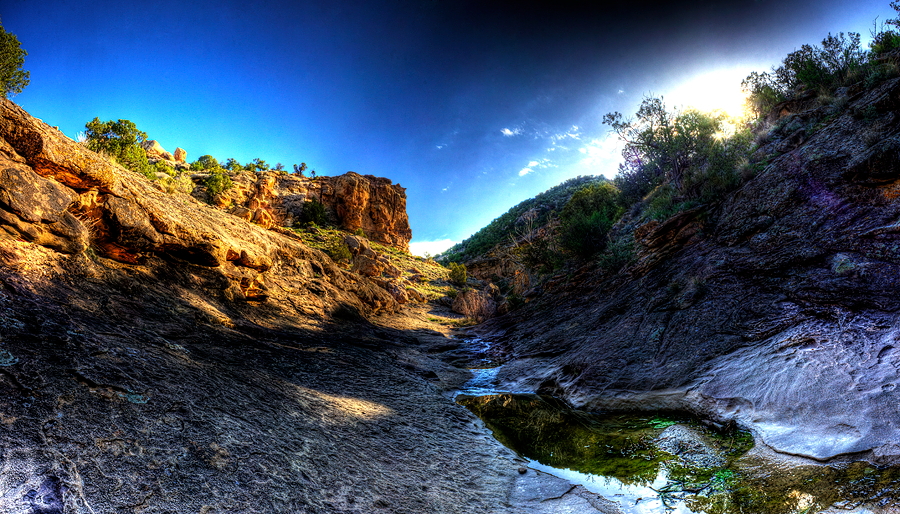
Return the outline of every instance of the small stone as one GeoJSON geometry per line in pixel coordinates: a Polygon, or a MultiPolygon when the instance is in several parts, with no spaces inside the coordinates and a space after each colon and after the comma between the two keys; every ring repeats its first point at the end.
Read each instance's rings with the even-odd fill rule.
{"type": "Polygon", "coordinates": [[[523,475],[527,473],[527,468],[525,467],[519,467],[518,469],[518,473],[523,475]]]}

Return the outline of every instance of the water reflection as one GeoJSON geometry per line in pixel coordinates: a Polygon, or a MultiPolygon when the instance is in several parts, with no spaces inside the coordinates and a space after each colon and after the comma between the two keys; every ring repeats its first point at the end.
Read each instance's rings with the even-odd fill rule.
{"type": "Polygon", "coordinates": [[[625,512],[644,514],[665,512],[725,514],[740,513],[809,514],[820,512],[846,512],[897,513],[900,505],[900,470],[895,468],[878,469],[864,462],[849,464],[842,467],[804,466],[778,469],[745,453],[754,445],[749,433],[734,430],[726,433],[714,433],[687,417],[639,414],[598,415],[575,410],[556,399],[529,394],[493,394],[484,396],[458,395],[457,401],[478,415],[494,433],[498,440],[530,461],[530,467],[559,476],[607,498],[618,501],[625,512]],[[698,467],[689,460],[660,449],[660,433],[675,424],[701,434],[710,451],[722,457],[719,467],[698,467]]]}

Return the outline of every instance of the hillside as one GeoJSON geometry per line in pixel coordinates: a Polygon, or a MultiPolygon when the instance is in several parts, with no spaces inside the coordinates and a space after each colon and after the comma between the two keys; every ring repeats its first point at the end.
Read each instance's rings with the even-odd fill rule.
{"type": "Polygon", "coordinates": [[[753,430],[761,444],[777,452],[822,462],[851,455],[881,464],[898,464],[897,387],[899,362],[895,349],[900,323],[898,220],[900,216],[900,155],[898,151],[900,79],[892,78],[871,86],[861,83],[839,89],[825,104],[808,92],[777,105],[759,131],[753,157],[760,171],[716,202],[681,208],[660,220],[634,210],[613,227],[613,235],[634,237],[635,253],[619,271],[600,268],[595,260],[565,271],[543,285],[543,293],[523,308],[477,327],[478,334],[508,349],[508,361],[498,373],[499,389],[545,391],[586,410],[630,409],[691,411],[721,424],[736,422],[753,430]]]}
{"type": "Polygon", "coordinates": [[[508,244],[511,237],[521,238],[526,231],[545,226],[557,215],[575,192],[591,184],[605,182],[606,178],[591,176],[580,176],[568,180],[516,205],[468,238],[450,248],[436,258],[443,262],[464,262],[483,255],[498,245],[508,244]]]}

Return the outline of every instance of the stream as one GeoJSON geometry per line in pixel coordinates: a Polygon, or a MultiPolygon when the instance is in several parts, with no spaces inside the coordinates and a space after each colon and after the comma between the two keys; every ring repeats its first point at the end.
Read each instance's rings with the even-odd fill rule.
{"type": "Polygon", "coordinates": [[[679,513],[735,514],[740,513],[804,514],[823,513],[887,514],[900,512],[900,468],[879,468],[862,461],[837,466],[795,465],[767,460],[752,451],[755,442],[751,433],[736,426],[724,431],[712,430],[695,417],[675,412],[590,413],[574,409],[561,400],[531,393],[498,390],[497,375],[504,359],[493,356],[490,343],[478,339],[465,342],[464,347],[473,352],[468,365],[474,376],[456,394],[455,401],[472,411],[491,429],[496,439],[528,461],[528,467],[556,476],[618,503],[621,510],[630,514],[679,513]]]}

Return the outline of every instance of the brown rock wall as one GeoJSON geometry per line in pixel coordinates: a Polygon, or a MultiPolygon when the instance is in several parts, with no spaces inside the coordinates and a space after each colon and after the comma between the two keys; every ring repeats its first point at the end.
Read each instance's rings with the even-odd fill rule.
{"type": "MultiPolygon", "coordinates": [[[[234,186],[214,200],[232,213],[245,218],[249,215],[251,220],[268,228],[275,226],[289,226],[302,218],[303,204],[308,201],[317,200],[324,204],[332,222],[349,231],[361,229],[370,240],[408,251],[411,232],[406,211],[406,198],[405,189],[387,179],[360,175],[350,172],[340,176],[311,178],[267,172],[261,173],[238,172],[231,175],[234,186]]],[[[204,188],[198,188],[194,195],[206,200],[204,188]]],[[[199,173],[194,180],[200,181],[207,176],[199,173]]]]}

